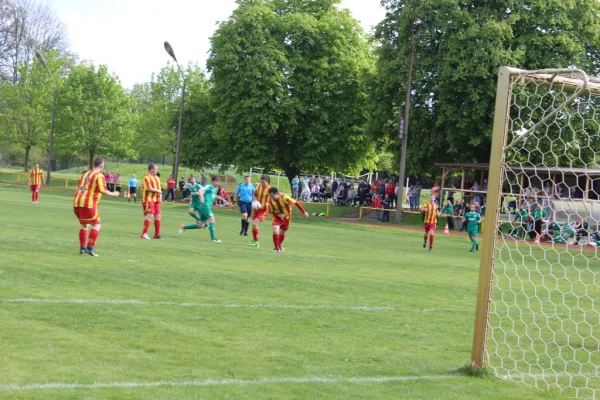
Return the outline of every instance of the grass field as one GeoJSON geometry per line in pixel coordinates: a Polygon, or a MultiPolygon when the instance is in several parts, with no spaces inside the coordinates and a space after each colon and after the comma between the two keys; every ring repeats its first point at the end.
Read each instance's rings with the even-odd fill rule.
{"type": "Polygon", "coordinates": [[[416,399],[559,399],[567,397],[490,377],[471,377],[464,371],[470,357],[479,256],[468,252],[469,244],[466,238],[439,235],[433,253],[421,249],[421,233],[325,220],[295,220],[285,244],[286,253],[273,254],[268,222],[262,225],[261,249],[249,248],[247,238],[239,238],[239,214],[217,209],[217,234],[224,243],[212,244],[206,231],[190,231],[178,236],[178,224],[191,222],[182,205],[163,204],[163,241],[140,241],[142,220],[141,205],[128,204],[121,199],[102,199],[101,209],[103,226],[96,248],[100,258],[78,255],[78,224],[73,214],[70,193],[42,191],[39,206],[31,205],[29,192],[23,187],[0,186],[0,320],[0,399],[256,399],[362,399],[369,398],[416,399]]]}

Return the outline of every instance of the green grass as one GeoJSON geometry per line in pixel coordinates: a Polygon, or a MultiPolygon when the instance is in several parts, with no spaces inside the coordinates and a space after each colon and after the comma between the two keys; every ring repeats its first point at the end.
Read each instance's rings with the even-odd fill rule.
{"type": "Polygon", "coordinates": [[[284,253],[271,253],[270,223],[262,223],[261,249],[248,248],[248,239],[239,237],[239,214],[217,209],[217,233],[223,244],[209,243],[207,231],[189,231],[180,236],[176,232],[179,224],[191,222],[182,205],[163,204],[163,241],[143,241],[139,239],[142,222],[141,206],[105,197],[100,207],[103,225],[97,247],[100,258],[78,255],[78,224],[73,214],[70,193],[42,191],[39,206],[31,205],[28,191],[21,187],[0,186],[0,263],[0,397],[4,399],[173,399],[224,398],[249,399],[324,398],[347,399],[383,398],[396,399],[558,399],[567,397],[490,377],[472,377],[464,371],[470,357],[479,257],[469,252],[466,238],[440,237],[432,254],[421,249],[422,234],[403,230],[353,225],[335,221],[294,219],[284,253]],[[136,387],[117,387],[8,390],[7,385],[54,383],[174,382],[220,380],[221,385],[136,387]],[[254,384],[227,384],[227,380],[314,378],[420,377],[424,379],[373,382],[338,381],[329,383],[268,381],[254,384]],[[49,299],[57,302],[8,302],[12,299],[49,299]],[[138,304],[109,302],[116,300],[139,300],[138,304]],[[100,301],[96,303],[78,303],[71,300],[100,301]]]}

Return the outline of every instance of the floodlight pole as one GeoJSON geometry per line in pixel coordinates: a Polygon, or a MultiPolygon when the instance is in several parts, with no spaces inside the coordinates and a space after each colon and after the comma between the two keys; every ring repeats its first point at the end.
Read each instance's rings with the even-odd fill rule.
{"type": "Polygon", "coordinates": [[[50,185],[52,165],[53,143],[54,130],[55,122],[56,100],[57,96],[57,83],[54,77],[50,71],[46,61],[42,54],[38,51],[36,51],[36,56],[38,60],[47,70],[54,83],[52,108],[51,125],[49,139],[48,157],[47,172],[46,185],[50,185]]]}
{"type": "Polygon", "coordinates": [[[408,136],[408,132],[410,109],[412,85],[412,78],[414,59],[415,46],[414,33],[414,26],[416,19],[416,8],[412,8],[411,27],[410,25],[411,32],[409,56],[408,74],[406,96],[404,111],[404,118],[399,120],[399,136],[402,141],[402,146],[400,162],[400,169],[398,195],[396,207],[396,221],[401,223],[403,214],[402,207],[405,198],[404,187],[404,182],[406,174],[406,159],[408,136]]]}
{"type": "Polygon", "coordinates": [[[167,53],[172,57],[176,64],[183,81],[179,115],[178,128],[176,143],[176,150],[173,171],[172,173],[173,179],[178,180],[178,172],[180,152],[183,114],[185,98],[185,77],[179,65],[177,60],[173,49],[169,43],[166,40],[164,43],[164,47],[167,53]]]}

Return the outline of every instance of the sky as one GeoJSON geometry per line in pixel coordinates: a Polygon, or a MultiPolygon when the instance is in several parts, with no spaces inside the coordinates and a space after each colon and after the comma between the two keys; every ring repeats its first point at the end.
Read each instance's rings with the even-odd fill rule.
{"type": "MultiPolygon", "coordinates": [[[[216,28],[216,22],[226,20],[236,7],[235,0],[49,0],[59,19],[66,25],[70,49],[79,55],[80,59],[90,61],[97,65],[106,64],[111,72],[116,74],[125,88],[131,88],[134,84],[150,81],[152,72],[158,72],[170,59],[163,47],[165,39],[172,45],[180,65],[186,64],[191,61],[199,64],[204,70],[210,45],[209,39],[216,28]]],[[[364,29],[368,31],[384,17],[384,11],[380,6],[380,0],[342,0],[342,7],[350,9],[354,17],[360,21],[364,29]]]]}

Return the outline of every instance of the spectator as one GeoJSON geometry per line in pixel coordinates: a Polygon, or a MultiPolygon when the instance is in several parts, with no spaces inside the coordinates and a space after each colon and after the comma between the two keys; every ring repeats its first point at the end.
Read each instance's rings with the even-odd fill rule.
{"type": "Polygon", "coordinates": [[[563,189],[560,183],[557,183],[555,187],[555,198],[557,199],[559,199],[565,196],[564,195],[563,189]]]}
{"type": "Polygon", "coordinates": [[[449,229],[453,230],[454,228],[454,223],[453,219],[454,211],[454,207],[452,201],[448,199],[446,204],[443,208],[441,212],[441,214],[443,214],[447,215],[447,222],[449,229]]]}
{"type": "Polygon", "coordinates": [[[431,190],[431,194],[434,196],[435,196],[436,201],[435,199],[436,204],[440,205],[440,187],[438,181],[434,182],[434,185],[431,190]]]}
{"type": "Polygon", "coordinates": [[[318,185],[316,183],[311,185],[311,201],[316,202],[320,201],[319,200],[320,189],[318,185]]]}
{"type": "MultiPolygon", "coordinates": [[[[455,192],[454,190],[450,190],[448,191],[447,200],[450,200],[453,205],[454,203],[454,196],[455,192]]],[[[456,189],[456,188],[453,182],[452,186],[451,184],[452,189],[456,189]]]]}
{"type": "Polygon", "coordinates": [[[419,180],[417,180],[415,185],[413,186],[412,191],[413,191],[412,196],[411,211],[418,211],[420,208],[420,200],[422,188],[422,186],[419,180]]]}
{"type": "Polygon", "coordinates": [[[533,221],[533,229],[529,231],[530,239],[535,239],[537,234],[541,239],[542,233],[542,229],[543,221],[546,217],[545,212],[538,202],[534,202],[531,208],[530,214],[533,221]]]}
{"type": "Polygon", "coordinates": [[[345,199],[342,205],[344,206],[350,203],[351,202],[355,202],[356,200],[356,192],[353,185],[350,185],[345,197],[345,199]]]}
{"type": "Polygon", "coordinates": [[[340,205],[343,200],[344,190],[343,186],[339,184],[337,189],[333,194],[333,198],[332,200],[333,204],[340,205]]]}
{"type": "Polygon", "coordinates": [[[298,194],[300,181],[298,175],[294,175],[296,176],[292,179],[292,195],[293,199],[298,199],[298,194]]]}
{"type": "Polygon", "coordinates": [[[377,192],[372,192],[377,194],[381,199],[384,199],[386,191],[386,187],[387,181],[384,182],[379,184],[379,186],[377,192]]]}
{"type": "Polygon", "coordinates": [[[305,184],[310,190],[311,179],[309,179],[306,175],[305,178],[303,180],[303,184],[305,184]]]}
{"type": "MultiPolygon", "coordinates": [[[[387,193],[383,201],[383,210],[387,210],[391,209],[391,205],[392,199],[387,193]]],[[[390,212],[388,211],[384,211],[383,214],[382,218],[382,222],[389,222],[390,218],[390,212]]]]}
{"type": "Polygon", "coordinates": [[[113,174],[109,172],[106,172],[105,177],[106,182],[108,190],[108,191],[113,192],[114,192],[113,174]]]}
{"type": "Polygon", "coordinates": [[[116,191],[119,193],[121,193],[121,188],[122,184],[120,174],[117,174],[116,177],[115,181],[116,185],[116,191]]]}
{"type": "Polygon", "coordinates": [[[569,196],[571,199],[578,199],[582,198],[582,195],[577,188],[578,187],[571,187],[570,191],[569,196]]]}
{"type": "Polygon", "coordinates": [[[337,180],[334,178],[332,182],[331,189],[331,190],[334,195],[334,198],[337,191],[339,186],[340,186],[337,180]]]}
{"type": "Polygon", "coordinates": [[[182,197],[182,201],[184,201],[186,200],[185,191],[185,181],[183,177],[181,177],[179,183],[179,189],[182,197]]]}
{"type": "Polygon", "coordinates": [[[543,190],[544,192],[544,197],[542,203],[544,212],[545,212],[547,216],[552,216],[551,201],[550,201],[552,194],[552,185],[551,181],[547,181],[543,190]]]}
{"type": "MultiPolygon", "coordinates": [[[[488,180],[486,177],[483,181],[483,184],[481,188],[482,191],[487,192],[488,188],[488,180]]],[[[484,206],[486,204],[487,198],[487,193],[483,193],[485,194],[482,194],[483,202],[484,206]]]]}
{"type": "Polygon", "coordinates": [[[188,178],[188,180],[185,184],[184,189],[184,201],[188,200],[189,197],[191,193],[191,187],[194,186],[191,182],[191,178],[188,178]]]}
{"type": "MultiPolygon", "coordinates": [[[[390,208],[393,207],[394,199],[394,185],[391,179],[388,179],[386,184],[385,185],[384,194],[388,196],[390,203],[390,208]]],[[[384,195],[384,199],[385,201],[385,197],[384,195]]]]}
{"type": "Polygon", "coordinates": [[[305,202],[309,202],[310,200],[311,192],[309,188],[308,184],[305,179],[305,181],[303,183],[302,191],[300,197],[300,201],[305,202]]]}
{"type": "Polygon", "coordinates": [[[480,191],[480,187],[478,183],[476,182],[475,182],[472,187],[471,190],[473,190],[473,200],[477,203],[481,203],[481,194],[476,192],[480,191]]]}
{"type": "Polygon", "coordinates": [[[168,201],[170,195],[171,197],[171,201],[174,203],[176,182],[172,175],[169,175],[169,176],[167,180],[167,191],[165,197],[165,201],[168,201]]]}
{"type": "MultiPolygon", "coordinates": [[[[375,195],[370,205],[370,208],[381,209],[382,207],[382,202],[378,195],[375,195]]],[[[382,221],[382,215],[381,211],[376,211],[377,221],[382,221]]]]}

